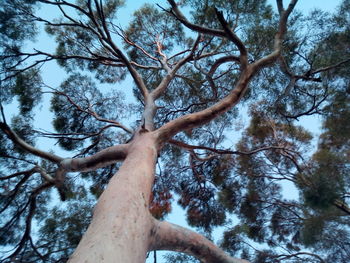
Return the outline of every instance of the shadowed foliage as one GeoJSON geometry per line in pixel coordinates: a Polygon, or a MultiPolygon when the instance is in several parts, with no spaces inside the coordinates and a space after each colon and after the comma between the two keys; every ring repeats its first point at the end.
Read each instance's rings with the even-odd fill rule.
{"type": "MultiPolygon", "coordinates": [[[[266,1],[247,0],[227,1],[218,0],[160,1],[159,5],[144,4],[124,21],[124,6],[133,1],[109,0],[79,0],[75,1],[51,0],[2,0],[0,4],[0,101],[1,105],[0,136],[0,262],[66,262],[79,243],[93,216],[93,208],[136,140],[144,134],[153,134],[156,139],[157,156],[154,182],[150,196],[143,197],[153,217],[158,220],[165,220],[176,203],[184,209],[188,224],[212,240],[216,228],[224,229],[217,244],[230,255],[246,259],[253,263],[350,262],[350,49],[350,0],[343,0],[335,13],[315,9],[307,15],[293,8],[297,1],[292,0],[289,5],[277,0],[273,6],[266,1]],[[61,85],[50,86],[50,78],[58,78],[46,68],[62,67],[61,85]],[[322,123],[321,129],[310,131],[310,122],[322,123]],[[39,121],[42,112],[46,112],[47,119],[39,121]],[[45,36],[48,46],[39,45],[45,36]],[[12,113],[11,105],[18,105],[18,110],[12,113]]],[[[202,246],[181,247],[170,242],[174,250],[188,254],[169,254],[164,257],[167,262],[199,262],[202,246]]],[[[168,244],[156,244],[162,249],[168,244]]]]}

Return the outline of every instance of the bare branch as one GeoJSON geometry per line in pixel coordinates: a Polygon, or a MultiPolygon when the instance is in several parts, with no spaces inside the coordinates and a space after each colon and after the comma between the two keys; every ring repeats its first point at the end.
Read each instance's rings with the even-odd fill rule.
{"type": "Polygon", "coordinates": [[[319,255],[313,253],[307,252],[303,252],[301,251],[296,253],[290,254],[281,254],[275,257],[277,258],[281,258],[281,260],[282,260],[294,257],[301,258],[298,256],[304,255],[313,257],[318,258],[316,259],[320,261],[318,262],[325,263],[326,261],[322,259],[319,255]]]}
{"type": "Polygon", "coordinates": [[[31,176],[31,175],[35,173],[35,169],[33,167],[33,169],[26,171],[22,174],[25,175],[19,181],[13,189],[8,192],[10,193],[6,195],[7,198],[6,203],[2,208],[0,211],[0,213],[4,212],[9,206],[15,198],[17,194],[20,190],[22,186],[26,183],[31,176]]]}
{"type": "Polygon", "coordinates": [[[230,40],[236,45],[240,52],[240,61],[242,68],[246,68],[248,64],[248,54],[247,50],[245,46],[238,36],[231,30],[227,22],[224,17],[222,12],[220,12],[216,9],[215,9],[217,17],[223,28],[229,40],[230,40]]]}
{"type": "Polygon", "coordinates": [[[0,109],[2,118],[2,122],[6,124],[7,123],[6,120],[3,107],[2,104],[1,98],[2,99],[0,96],[0,109]]]}
{"type": "Polygon", "coordinates": [[[80,140],[78,141],[84,140],[89,138],[94,137],[100,136],[103,131],[109,128],[116,127],[115,125],[111,124],[110,124],[100,128],[99,131],[98,131],[91,133],[62,133],[46,132],[37,130],[33,130],[41,136],[43,137],[50,138],[58,139],[63,138],[68,138],[72,140],[80,140]]]}
{"type": "Polygon", "coordinates": [[[129,62],[134,66],[138,68],[145,69],[161,70],[162,68],[159,66],[146,65],[142,65],[133,61],[129,62]]]}
{"type": "Polygon", "coordinates": [[[187,19],[184,15],[180,10],[174,0],[168,0],[168,2],[171,6],[171,10],[166,12],[169,12],[177,19],[183,24],[190,29],[200,33],[207,34],[215,36],[224,37],[226,37],[226,35],[225,31],[216,29],[213,29],[194,24],[187,20],[187,19]]]}
{"type": "Polygon", "coordinates": [[[129,45],[134,47],[138,49],[145,55],[151,59],[151,60],[158,61],[158,59],[150,54],[143,48],[134,42],[130,40],[123,30],[119,27],[118,28],[121,32],[122,33],[117,32],[119,36],[121,36],[125,42],[129,45]]]}
{"type": "Polygon", "coordinates": [[[344,60],[339,62],[339,63],[325,67],[317,69],[311,72],[310,74],[315,74],[326,71],[333,69],[349,62],[350,62],[350,58],[348,58],[344,60]]]}
{"type": "Polygon", "coordinates": [[[176,119],[167,123],[157,130],[158,142],[163,143],[172,137],[179,132],[188,129],[194,128],[209,122],[218,116],[224,113],[237,104],[246,91],[249,82],[252,77],[253,73],[249,65],[246,70],[243,71],[239,80],[235,88],[225,97],[212,106],[201,111],[183,116],[176,119]]]}
{"type": "Polygon", "coordinates": [[[168,73],[163,79],[156,89],[152,91],[151,95],[154,99],[155,100],[161,96],[164,92],[167,87],[171,81],[175,76],[176,72],[187,62],[193,57],[194,53],[197,48],[201,38],[201,36],[199,35],[196,40],[189,54],[178,62],[176,64],[168,73]]]}
{"type": "Polygon", "coordinates": [[[333,205],[337,207],[337,208],[341,210],[347,214],[350,215],[350,208],[345,202],[345,201],[337,199],[333,201],[333,205]]]}
{"type": "Polygon", "coordinates": [[[68,102],[72,104],[75,108],[81,112],[85,113],[92,116],[93,117],[97,120],[103,122],[109,123],[113,125],[113,127],[117,127],[120,128],[129,133],[132,133],[133,131],[120,123],[119,122],[101,117],[94,111],[91,108],[91,107],[88,109],[84,109],[77,104],[72,98],[65,93],[64,93],[50,87],[49,88],[55,91],[53,93],[58,95],[63,96],[68,100],[68,102]]]}
{"type": "Polygon", "coordinates": [[[12,142],[23,149],[32,154],[50,161],[55,163],[59,163],[64,159],[54,154],[40,150],[30,145],[21,139],[9,126],[5,123],[0,122],[0,128],[7,136],[12,142]]]}
{"type": "Polygon", "coordinates": [[[203,236],[183,227],[163,221],[163,222],[155,220],[153,232],[154,232],[153,241],[149,250],[168,250],[187,253],[194,256],[200,260],[204,263],[216,262],[225,263],[250,263],[246,260],[231,257],[222,250],[210,241],[203,236]]]}
{"type": "Polygon", "coordinates": [[[17,247],[15,251],[10,255],[6,258],[10,258],[13,259],[21,251],[25,244],[30,238],[32,221],[36,208],[36,198],[41,192],[50,187],[54,184],[48,182],[41,185],[32,191],[32,193],[29,199],[29,201],[25,207],[29,206],[28,213],[25,222],[25,230],[20,241],[17,245],[17,247]]]}
{"type": "Polygon", "coordinates": [[[280,14],[280,19],[279,24],[278,31],[275,36],[274,45],[274,51],[268,55],[260,59],[252,64],[257,70],[274,62],[280,56],[282,48],[282,42],[285,34],[287,30],[287,23],[289,16],[293,10],[298,0],[291,0],[287,10],[282,10],[283,8],[282,2],[281,0],[277,0],[279,11],[282,11],[280,14]]]}
{"type": "Polygon", "coordinates": [[[63,5],[71,7],[85,15],[89,17],[89,13],[84,10],[84,9],[79,6],[72,3],[71,3],[64,1],[58,1],[42,0],[38,0],[39,2],[47,4],[54,5],[58,6],[63,5]]]}
{"type": "Polygon", "coordinates": [[[97,10],[97,14],[102,22],[102,27],[98,22],[92,9],[91,1],[87,2],[88,11],[86,11],[80,7],[74,4],[63,1],[57,1],[41,0],[41,2],[45,3],[59,6],[64,5],[68,6],[80,12],[90,19],[93,24],[95,29],[88,25],[85,25],[81,23],[73,23],[74,26],[78,26],[82,27],[87,28],[93,32],[98,38],[101,44],[114,55],[120,59],[125,65],[129,71],[137,86],[145,98],[148,96],[148,91],[141,76],[133,66],[127,57],[117,46],[113,41],[106,23],[104,14],[102,8],[97,1],[94,1],[97,10]]]}
{"type": "Polygon", "coordinates": [[[283,150],[287,152],[292,151],[290,152],[294,152],[294,151],[282,146],[268,146],[260,147],[256,149],[249,151],[233,151],[229,150],[217,149],[205,146],[194,145],[190,145],[183,142],[176,140],[172,139],[168,142],[184,149],[191,150],[199,149],[200,150],[205,150],[219,154],[224,154],[245,155],[252,155],[258,153],[262,151],[273,150],[283,150]]]}
{"type": "Polygon", "coordinates": [[[31,168],[31,169],[24,171],[17,172],[7,176],[0,177],[0,180],[7,180],[12,178],[17,177],[21,175],[31,174],[36,171],[33,169],[35,168],[31,168]]]}
{"type": "Polygon", "coordinates": [[[128,151],[129,145],[127,144],[122,144],[120,145],[112,146],[104,149],[97,153],[88,157],[82,158],[65,159],[60,162],[60,167],[66,172],[83,172],[95,170],[99,168],[104,167],[117,162],[125,159],[128,151]]]}

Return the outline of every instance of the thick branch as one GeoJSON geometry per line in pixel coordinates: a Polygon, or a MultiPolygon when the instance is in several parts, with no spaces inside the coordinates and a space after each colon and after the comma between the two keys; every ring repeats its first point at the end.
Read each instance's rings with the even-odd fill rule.
{"type": "Polygon", "coordinates": [[[59,163],[64,159],[60,157],[51,153],[40,150],[30,145],[21,139],[7,124],[0,122],[0,128],[7,136],[12,142],[23,149],[32,154],[50,161],[55,163],[59,163]]]}
{"type": "Polygon", "coordinates": [[[204,263],[212,263],[216,262],[225,263],[249,263],[248,261],[231,257],[218,247],[202,235],[196,233],[190,230],[177,225],[166,222],[155,221],[154,230],[153,229],[154,237],[153,242],[149,250],[168,250],[186,253],[194,256],[200,260],[204,263]]]}
{"type": "Polygon", "coordinates": [[[230,40],[236,45],[239,50],[240,54],[240,61],[243,69],[244,68],[248,65],[248,53],[246,48],[241,40],[230,28],[227,22],[224,17],[222,12],[220,12],[216,9],[215,9],[217,17],[223,28],[229,40],[230,40]]]}
{"type": "Polygon", "coordinates": [[[236,62],[240,62],[240,60],[237,56],[230,55],[222,57],[221,57],[216,60],[213,64],[208,72],[208,74],[211,78],[215,72],[219,67],[220,66],[225,63],[234,61],[236,62]]]}
{"type": "Polygon", "coordinates": [[[55,185],[60,195],[62,201],[66,200],[66,195],[65,178],[67,172],[83,172],[92,171],[109,165],[125,159],[129,148],[129,144],[123,144],[106,148],[99,152],[91,156],[85,158],[81,158],[65,159],[61,161],[57,170],[55,174],[55,185]]]}
{"type": "Polygon", "coordinates": [[[224,113],[237,104],[243,95],[247,88],[250,80],[253,74],[249,65],[246,70],[243,71],[236,87],[225,97],[218,102],[207,109],[180,117],[166,124],[157,130],[158,142],[163,143],[172,137],[179,132],[188,129],[194,128],[207,123],[214,119],[218,116],[224,113]]]}
{"type": "Polygon", "coordinates": [[[274,51],[268,55],[260,59],[254,63],[252,65],[258,69],[268,65],[275,61],[280,56],[282,47],[282,42],[285,34],[287,30],[287,23],[289,15],[290,15],[294,8],[298,0],[291,0],[291,1],[287,9],[285,11],[283,8],[282,0],[277,0],[277,3],[280,14],[280,19],[279,24],[278,31],[275,36],[274,45],[274,51]]]}
{"type": "Polygon", "coordinates": [[[276,1],[277,3],[278,11],[281,16],[284,10],[283,3],[283,1],[282,0],[278,0],[276,1]]]}
{"type": "Polygon", "coordinates": [[[212,99],[208,99],[208,101],[217,99],[218,97],[218,89],[214,81],[216,79],[218,79],[230,71],[231,67],[225,72],[220,74],[220,75],[213,78],[213,76],[218,68],[223,64],[229,62],[236,62],[240,63],[240,58],[236,56],[228,55],[229,56],[224,56],[217,59],[210,68],[208,72],[207,72],[196,63],[199,60],[195,61],[194,65],[201,73],[205,75],[205,77],[211,88],[213,93],[213,95],[212,99]]]}
{"type": "Polygon", "coordinates": [[[145,105],[142,118],[142,122],[141,129],[145,131],[153,131],[155,127],[154,126],[154,117],[156,113],[157,109],[153,96],[147,96],[145,100],[145,105]]]}
{"type": "Polygon", "coordinates": [[[97,153],[91,156],[83,158],[65,159],[60,162],[60,168],[64,169],[67,172],[83,172],[95,170],[102,167],[112,164],[125,159],[126,158],[129,146],[128,144],[121,144],[104,149],[97,153]]]}
{"type": "MultiPolygon", "coordinates": [[[[279,29],[275,37],[275,47],[273,52],[269,55],[259,60],[243,69],[241,76],[236,86],[228,95],[212,106],[202,111],[186,115],[176,119],[166,124],[158,130],[159,143],[163,143],[179,132],[187,129],[194,128],[200,125],[207,123],[213,119],[227,111],[238,103],[248,86],[249,81],[260,68],[266,66],[277,59],[279,57],[281,50],[281,46],[282,40],[287,29],[287,21],[289,16],[297,2],[297,0],[292,0],[287,9],[282,13],[279,25],[279,29]]],[[[175,2],[172,0],[168,0],[172,7],[172,10],[177,17],[183,17],[179,20],[183,22],[185,18],[178,9],[175,2]]],[[[224,32],[224,36],[226,36],[226,32],[224,32]]],[[[207,31],[202,33],[208,33],[207,31]]],[[[242,51],[244,52],[243,46],[242,51]]]]}

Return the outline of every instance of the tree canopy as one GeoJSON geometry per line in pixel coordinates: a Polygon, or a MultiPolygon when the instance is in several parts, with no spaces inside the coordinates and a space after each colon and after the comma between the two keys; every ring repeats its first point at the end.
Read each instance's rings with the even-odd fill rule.
{"type": "MultiPolygon", "coordinates": [[[[224,1],[219,0],[161,1],[158,5],[146,4],[134,12],[127,23],[121,20],[125,0],[1,0],[0,5],[1,108],[0,129],[0,245],[2,249],[0,262],[66,262],[78,244],[90,222],[94,205],[125,157],[123,150],[115,154],[115,146],[127,147],[137,132],[153,132],[158,135],[159,148],[155,179],[148,209],[157,220],[165,220],[175,202],[185,210],[187,223],[211,239],[213,230],[220,226],[225,229],[218,245],[231,255],[257,263],[280,262],[287,263],[310,262],[320,263],[331,262],[348,263],[350,259],[350,0],[343,0],[334,14],[315,9],[307,15],[299,11],[296,0],[284,5],[280,0],[273,6],[266,1],[246,0],[224,1]],[[54,88],[46,83],[45,68],[53,62],[66,71],[60,84],[54,88]],[[38,111],[50,111],[50,127],[36,127],[38,111]],[[322,123],[321,131],[315,135],[303,124],[314,117],[322,123]],[[12,116],[7,110],[10,103],[18,103],[19,110],[12,116]],[[39,45],[44,37],[50,36],[52,46],[39,45]],[[51,8],[53,16],[45,14],[45,8],[51,8]],[[45,146],[49,138],[56,146],[45,146]],[[244,114],[250,117],[246,122],[241,121],[244,114]]],[[[195,262],[189,255],[167,255],[168,262],[195,262]]]]}

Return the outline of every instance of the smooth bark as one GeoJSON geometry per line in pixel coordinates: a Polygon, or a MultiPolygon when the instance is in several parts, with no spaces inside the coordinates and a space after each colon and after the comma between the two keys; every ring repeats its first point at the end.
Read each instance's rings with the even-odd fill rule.
{"type": "Polygon", "coordinates": [[[94,210],[92,222],[73,255],[69,261],[70,263],[120,262],[140,263],[145,261],[150,239],[150,229],[152,229],[153,220],[149,212],[149,200],[154,178],[154,172],[157,156],[157,150],[155,146],[155,141],[151,133],[140,133],[131,143],[128,155],[119,170],[110,181],[107,188],[100,197],[94,210]]]}
{"type": "MultiPolygon", "coordinates": [[[[88,30],[98,38],[102,47],[109,51],[129,72],[142,95],[145,108],[142,117],[142,123],[130,143],[123,145],[110,147],[90,157],[71,159],[64,159],[53,154],[36,149],[22,140],[4,123],[0,123],[0,129],[16,144],[32,154],[55,163],[59,166],[54,179],[50,179],[59,189],[63,189],[65,173],[71,171],[90,171],[118,161],[124,160],[120,169],[111,179],[106,189],[100,197],[94,210],[92,222],[69,261],[70,263],[109,262],[144,263],[148,251],[156,249],[165,249],[184,252],[192,255],[204,262],[241,263],[249,261],[232,258],[204,237],[182,227],[155,220],[149,212],[150,197],[154,181],[155,167],[159,150],[177,134],[185,130],[198,127],[211,121],[234,107],[240,100],[248,88],[249,82],[260,69],[269,65],[277,60],[281,56],[282,42],[287,29],[287,20],[295,5],[298,0],[291,0],[286,10],[281,0],[277,0],[278,10],[280,14],[280,22],[275,36],[274,49],[270,54],[250,64],[248,62],[248,51],[244,44],[229,26],[222,13],[217,12],[217,17],[223,29],[208,28],[190,22],[180,10],[174,0],[167,0],[171,7],[169,12],[185,26],[191,30],[198,33],[228,39],[238,48],[239,56],[235,54],[217,59],[207,74],[210,81],[220,65],[229,61],[234,61],[241,65],[241,73],[236,85],[232,87],[227,87],[230,91],[220,100],[211,106],[201,111],[185,115],[169,122],[155,130],[154,120],[157,110],[156,101],[166,92],[169,85],[183,65],[193,60],[201,38],[199,37],[188,54],[171,67],[168,64],[168,59],[159,47],[158,53],[163,59],[159,61],[167,73],[156,89],[151,92],[146,86],[141,74],[134,68],[134,64],[113,41],[99,1],[94,1],[97,13],[92,9],[92,1],[88,1],[88,10],[84,10],[78,6],[65,1],[58,1],[40,0],[40,2],[53,5],[71,7],[89,19],[90,24],[83,24],[79,21],[72,19],[69,25],[81,27],[88,30]]],[[[100,118],[96,113],[88,111],[98,121],[110,121],[100,118]]],[[[123,128],[127,133],[132,131],[114,122],[117,127],[123,128]]],[[[57,26],[68,24],[48,24],[57,26]]],[[[57,58],[52,54],[51,59],[57,58]]]]}
{"type": "Polygon", "coordinates": [[[184,252],[196,257],[205,263],[213,262],[232,263],[247,263],[248,261],[232,258],[206,238],[188,229],[165,222],[161,222],[154,219],[149,211],[150,197],[154,179],[155,167],[158,154],[158,147],[155,132],[139,132],[129,147],[127,156],[119,170],[110,181],[107,188],[100,197],[94,211],[92,222],[77,248],[68,262],[73,263],[106,262],[110,263],[114,262],[143,263],[146,259],[147,252],[153,250],[168,250],[184,252]]]}
{"type": "Polygon", "coordinates": [[[84,158],[79,158],[65,159],[60,162],[60,167],[67,172],[83,172],[95,170],[99,168],[104,167],[117,162],[125,159],[128,153],[129,145],[127,144],[120,144],[122,145],[117,145],[106,148],[95,154],[84,158]]]}
{"type": "Polygon", "coordinates": [[[248,261],[241,259],[231,257],[205,237],[199,234],[178,225],[165,222],[156,221],[154,227],[154,240],[151,248],[154,250],[170,250],[174,251],[181,252],[192,255],[201,260],[202,263],[249,263],[248,261]]]}

